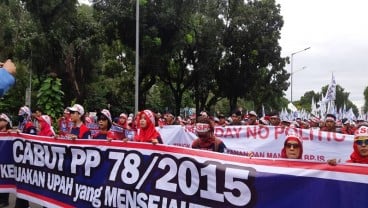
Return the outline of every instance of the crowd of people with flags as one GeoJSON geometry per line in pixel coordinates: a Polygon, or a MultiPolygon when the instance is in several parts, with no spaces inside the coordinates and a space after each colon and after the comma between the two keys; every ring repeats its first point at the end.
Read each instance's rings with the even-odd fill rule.
{"type": "Polygon", "coordinates": [[[259,125],[280,126],[307,129],[312,128],[317,130],[333,132],[353,135],[360,125],[368,124],[365,119],[359,118],[352,120],[349,118],[339,118],[336,114],[328,113],[322,118],[313,114],[309,114],[305,115],[300,112],[288,113],[287,111],[264,113],[260,116],[254,111],[248,111],[244,114],[241,109],[236,110],[228,115],[218,113],[215,115],[210,115],[206,111],[202,111],[198,116],[194,114],[185,117],[179,116],[175,116],[171,113],[163,114],[146,109],[135,114],[121,113],[118,117],[113,117],[108,109],[103,109],[98,112],[86,112],[83,106],[79,104],[74,104],[73,106],[65,108],[63,115],[57,121],[57,125],[52,125],[52,117],[42,114],[41,108],[36,108],[33,114],[28,106],[23,106],[19,109],[17,130],[23,133],[32,134],[41,136],[62,137],[72,139],[102,139],[132,141],[149,141],[141,136],[148,134],[152,137],[157,137],[154,143],[162,143],[162,139],[157,136],[154,130],[144,131],[148,129],[170,125],[195,126],[198,118],[202,117],[207,118],[214,126],[253,125],[259,125]],[[56,131],[53,126],[57,127],[56,131]]]}
{"type": "MultiPolygon", "coordinates": [[[[254,111],[243,113],[241,109],[236,110],[227,116],[219,112],[216,116],[203,111],[197,116],[194,114],[183,118],[182,116],[175,116],[171,113],[163,114],[146,109],[135,114],[121,113],[118,117],[113,117],[108,109],[103,109],[98,112],[86,112],[83,106],[79,104],[74,104],[73,106],[65,108],[63,116],[57,120],[57,125],[52,125],[52,120],[50,116],[42,114],[42,109],[36,108],[34,113],[26,106],[22,106],[19,110],[17,131],[24,133],[58,138],[77,139],[101,139],[131,141],[158,143],[164,143],[156,128],[171,125],[191,126],[197,129],[198,137],[201,137],[204,129],[213,132],[213,128],[217,126],[252,125],[279,126],[306,129],[312,128],[316,130],[340,133],[353,135],[360,125],[368,125],[367,120],[361,119],[351,120],[347,118],[340,119],[334,114],[328,113],[322,118],[312,114],[308,114],[308,119],[301,113],[273,112],[260,116],[254,111]],[[197,126],[198,122],[202,125],[197,126]],[[53,126],[57,127],[56,131],[53,126]]],[[[208,138],[214,135],[207,135],[208,138]]],[[[211,140],[215,141],[213,137],[211,140]]]]}

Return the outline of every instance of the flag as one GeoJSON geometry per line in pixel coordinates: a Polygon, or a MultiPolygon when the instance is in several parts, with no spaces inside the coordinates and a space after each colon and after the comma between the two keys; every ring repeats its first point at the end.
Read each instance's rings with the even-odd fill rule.
{"type": "MultiPolygon", "coordinates": [[[[347,118],[352,121],[358,120],[357,119],[354,113],[352,108],[349,108],[349,110],[347,110],[347,118]]],[[[360,115],[359,116],[360,118],[360,115]]]]}
{"type": "Polygon", "coordinates": [[[314,97],[312,97],[311,109],[311,113],[315,115],[317,115],[317,104],[315,102],[314,97]]]}
{"type": "Polygon", "coordinates": [[[336,111],[336,107],[333,101],[329,102],[328,101],[327,108],[327,114],[334,114],[336,117],[336,114],[339,112],[336,111]]]}
{"type": "Polygon", "coordinates": [[[293,112],[296,112],[297,110],[297,108],[290,102],[287,107],[289,107],[287,108],[293,112]]]}
{"type": "Polygon", "coordinates": [[[336,83],[333,73],[332,75],[332,79],[330,85],[328,87],[324,100],[325,102],[334,101],[336,100],[336,83]]]}

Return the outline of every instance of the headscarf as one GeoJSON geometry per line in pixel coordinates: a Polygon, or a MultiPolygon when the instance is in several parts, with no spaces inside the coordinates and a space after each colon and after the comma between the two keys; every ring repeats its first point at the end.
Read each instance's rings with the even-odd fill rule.
{"type": "Polygon", "coordinates": [[[118,124],[120,126],[125,129],[129,128],[128,127],[128,119],[127,121],[128,117],[127,114],[123,113],[121,113],[119,117],[118,124]],[[121,123],[120,120],[121,117],[124,117],[126,119],[124,123],[121,123]]]}
{"type": "Polygon", "coordinates": [[[368,137],[368,127],[366,126],[361,126],[355,133],[353,147],[353,151],[351,155],[350,156],[350,160],[349,160],[346,162],[359,163],[368,164],[368,157],[364,157],[360,155],[358,148],[358,145],[354,142],[360,137],[368,137]]]}
{"type": "Polygon", "coordinates": [[[349,159],[348,162],[357,163],[368,164],[368,157],[362,157],[359,152],[358,149],[357,145],[354,141],[353,146],[353,150],[355,150],[351,153],[350,157],[350,161],[349,159]]]}
{"type": "Polygon", "coordinates": [[[51,124],[51,120],[50,116],[46,115],[42,115],[38,117],[37,116],[37,121],[38,119],[40,125],[40,129],[37,135],[42,136],[55,136],[55,133],[51,124]]]}
{"type": "Polygon", "coordinates": [[[144,110],[139,113],[137,117],[137,130],[138,128],[137,134],[134,138],[135,141],[142,142],[152,142],[152,139],[156,139],[156,138],[160,137],[160,135],[155,128],[155,117],[152,111],[148,110],[144,110]],[[147,127],[143,129],[143,128],[140,127],[140,122],[139,122],[143,114],[145,116],[147,123],[147,127]]]}
{"type": "Polygon", "coordinates": [[[300,147],[300,150],[299,155],[297,159],[301,159],[302,158],[303,150],[302,142],[298,136],[294,135],[288,135],[285,140],[284,145],[281,151],[281,158],[288,158],[286,154],[286,149],[285,145],[286,145],[288,141],[296,141],[300,147]]]}

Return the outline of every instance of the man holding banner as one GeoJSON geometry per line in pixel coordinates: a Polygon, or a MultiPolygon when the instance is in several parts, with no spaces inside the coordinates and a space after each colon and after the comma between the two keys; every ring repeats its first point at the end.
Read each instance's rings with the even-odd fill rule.
{"type": "Polygon", "coordinates": [[[192,146],[193,149],[198,149],[211,151],[218,152],[222,153],[225,152],[226,147],[222,141],[214,135],[214,126],[210,119],[206,117],[200,116],[202,117],[199,117],[198,121],[195,125],[195,130],[198,137],[198,138],[193,141],[192,146]]]}

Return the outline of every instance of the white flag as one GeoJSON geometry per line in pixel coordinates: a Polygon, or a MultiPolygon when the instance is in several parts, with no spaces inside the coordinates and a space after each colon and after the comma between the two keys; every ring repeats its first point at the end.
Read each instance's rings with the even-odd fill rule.
{"type": "Polygon", "coordinates": [[[315,115],[317,115],[317,104],[315,102],[314,97],[312,97],[311,109],[311,113],[315,115]]]}
{"type": "Polygon", "coordinates": [[[334,101],[336,100],[336,83],[333,73],[332,75],[332,79],[330,85],[328,87],[325,98],[324,99],[325,102],[334,101]]]}
{"type": "Polygon", "coordinates": [[[288,105],[288,109],[292,111],[292,112],[296,112],[297,110],[297,108],[290,102],[288,105]]]}

